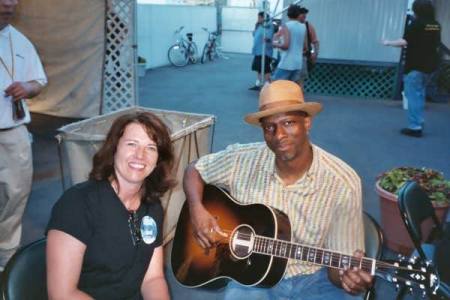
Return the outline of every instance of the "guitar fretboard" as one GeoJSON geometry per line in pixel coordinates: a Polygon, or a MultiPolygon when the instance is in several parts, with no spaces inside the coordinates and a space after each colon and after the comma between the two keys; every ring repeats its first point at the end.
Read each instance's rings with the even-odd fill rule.
{"type": "Polygon", "coordinates": [[[289,258],[319,265],[341,269],[345,269],[353,267],[359,268],[373,275],[375,274],[376,260],[369,258],[360,258],[344,254],[323,249],[310,247],[299,244],[259,236],[255,236],[253,252],[262,254],[271,255],[284,258],[289,258]]]}

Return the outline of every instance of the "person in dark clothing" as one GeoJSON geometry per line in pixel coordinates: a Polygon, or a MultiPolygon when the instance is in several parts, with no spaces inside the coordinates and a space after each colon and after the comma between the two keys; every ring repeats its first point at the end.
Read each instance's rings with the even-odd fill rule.
{"type": "Polygon", "coordinates": [[[78,184],[66,191],[54,206],[47,229],[47,276],[49,299],[169,299],[169,293],[163,270],[163,255],[162,236],[163,210],[159,199],[173,186],[172,171],[174,156],[169,131],[162,121],[152,114],[147,112],[127,114],[118,118],[113,124],[102,147],[93,157],[93,167],[88,181],[78,184]]]}
{"type": "Polygon", "coordinates": [[[406,54],[404,76],[404,89],[405,95],[408,100],[408,127],[401,130],[402,134],[415,137],[421,137],[424,124],[424,119],[423,114],[424,110],[426,85],[432,73],[438,68],[439,60],[439,55],[438,48],[441,42],[441,26],[435,19],[433,3],[429,0],[416,0],[413,4],[413,10],[415,18],[407,27],[403,38],[396,40],[384,40],[383,44],[387,46],[400,47],[406,47],[406,54]]]}
{"type": "Polygon", "coordinates": [[[257,73],[256,85],[248,89],[259,91],[264,82],[269,82],[270,82],[271,68],[270,69],[273,50],[272,44],[272,40],[274,33],[274,27],[272,23],[264,20],[264,12],[259,12],[257,17],[257,21],[253,33],[253,42],[252,53],[254,57],[252,64],[251,69],[257,73]],[[263,47],[265,47],[264,54],[264,81],[262,77],[263,72],[262,71],[263,67],[262,63],[263,47]]]}

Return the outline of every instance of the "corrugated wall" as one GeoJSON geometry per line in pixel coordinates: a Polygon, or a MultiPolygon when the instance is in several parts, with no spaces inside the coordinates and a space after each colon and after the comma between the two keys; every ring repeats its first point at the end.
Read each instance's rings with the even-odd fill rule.
{"type": "MultiPolygon", "coordinates": [[[[316,28],[321,44],[320,58],[378,62],[398,62],[400,53],[399,49],[384,46],[379,42],[383,39],[393,39],[402,37],[404,29],[404,25],[407,6],[407,0],[310,0],[305,0],[300,3],[309,9],[308,19],[316,28]]],[[[294,2],[289,0],[285,4],[290,2],[294,2]]],[[[447,0],[440,0],[443,2],[447,0]]]]}
{"type": "Polygon", "coordinates": [[[450,48],[450,1],[448,0],[437,0],[435,1],[436,5],[436,16],[437,20],[441,23],[442,29],[441,37],[442,41],[446,46],[448,48],[450,48]]]}

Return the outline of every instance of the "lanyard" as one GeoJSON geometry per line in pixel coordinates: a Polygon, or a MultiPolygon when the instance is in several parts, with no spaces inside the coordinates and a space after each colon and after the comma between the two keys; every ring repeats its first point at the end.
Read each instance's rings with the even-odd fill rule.
{"type": "Polygon", "coordinates": [[[14,81],[15,73],[15,61],[13,48],[12,41],[11,32],[9,32],[9,42],[11,58],[12,66],[11,65],[11,70],[7,67],[6,62],[2,59],[4,58],[0,57],[0,62],[4,68],[6,70],[12,81],[14,81]]]}

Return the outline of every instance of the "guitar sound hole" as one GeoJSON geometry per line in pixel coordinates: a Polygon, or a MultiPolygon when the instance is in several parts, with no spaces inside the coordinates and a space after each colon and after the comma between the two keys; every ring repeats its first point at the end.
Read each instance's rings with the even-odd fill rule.
{"type": "Polygon", "coordinates": [[[230,249],[233,256],[238,259],[244,259],[248,257],[253,252],[253,248],[254,244],[255,234],[253,230],[250,226],[246,225],[240,225],[232,232],[231,238],[230,249]]]}

